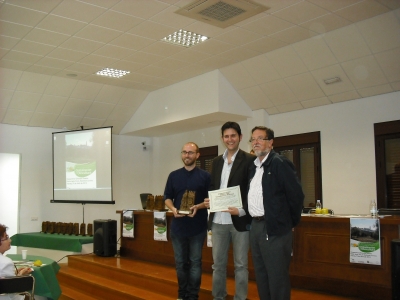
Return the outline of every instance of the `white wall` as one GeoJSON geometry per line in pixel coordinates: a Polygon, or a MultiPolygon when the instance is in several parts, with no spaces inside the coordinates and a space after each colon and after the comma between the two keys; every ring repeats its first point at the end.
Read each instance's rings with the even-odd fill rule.
{"type": "MultiPolygon", "coordinates": [[[[83,222],[83,208],[81,204],[71,204],[49,203],[52,196],[52,132],[57,130],[51,129],[0,124],[0,152],[15,153],[21,154],[21,168],[20,199],[21,203],[19,219],[20,227],[20,232],[33,232],[41,230],[42,221],[71,222],[83,222]],[[38,217],[38,221],[31,221],[31,217],[38,217]]],[[[143,150],[141,142],[146,139],[137,137],[113,135],[113,198],[117,201],[115,205],[88,204],[84,206],[85,213],[85,223],[91,223],[96,219],[120,219],[115,210],[130,208],[141,208],[139,193],[148,191],[150,187],[151,159],[151,152],[143,150]]],[[[2,206],[2,210],[7,209],[2,206]]]]}
{"type": "MultiPolygon", "coordinates": [[[[249,151],[248,141],[251,128],[255,125],[267,125],[275,130],[276,136],[280,136],[321,130],[323,197],[325,206],[334,209],[336,213],[367,213],[369,200],[376,196],[373,123],[399,119],[400,103],[400,92],[388,94],[283,114],[268,116],[262,111],[253,112],[253,118],[240,123],[244,136],[240,148],[249,151]]],[[[119,220],[115,211],[130,208],[141,208],[139,193],[146,192],[162,195],[169,172],[183,166],[179,154],[183,144],[189,141],[194,141],[201,147],[218,145],[220,154],[224,149],[220,137],[220,125],[212,128],[152,139],[146,139],[149,143],[149,150],[143,151],[141,143],[145,138],[128,136],[113,136],[113,176],[115,205],[85,205],[85,223],[91,222],[95,219],[109,218],[119,220]]],[[[52,160],[51,129],[0,124],[0,153],[21,153],[21,193],[20,232],[40,231],[42,221],[59,221],[82,222],[82,206],[77,204],[51,204],[52,190],[52,160]],[[31,216],[38,216],[38,221],[31,221],[31,216]]]]}
{"type": "Polygon", "coordinates": [[[400,92],[388,94],[345,102],[277,115],[270,116],[270,127],[275,130],[275,136],[282,136],[317,131],[321,131],[321,152],[323,203],[324,207],[333,209],[336,213],[343,214],[368,213],[370,200],[376,198],[376,183],[374,137],[373,123],[376,123],[400,119],[400,92]]]}
{"type": "MultiPolygon", "coordinates": [[[[19,204],[20,163],[20,154],[0,153],[0,207],[5,209],[0,209],[0,223],[5,224],[8,228],[6,233],[10,236],[18,232],[18,224],[19,204]]],[[[12,247],[8,253],[16,253],[16,247],[12,247]]]]}

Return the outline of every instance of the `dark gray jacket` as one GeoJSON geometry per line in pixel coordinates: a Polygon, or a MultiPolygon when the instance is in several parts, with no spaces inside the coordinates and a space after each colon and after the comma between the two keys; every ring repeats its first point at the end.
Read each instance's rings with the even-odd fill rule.
{"type": "MultiPolygon", "coordinates": [[[[295,168],[292,162],[285,157],[280,155],[273,150],[271,150],[266,161],[263,164],[264,172],[262,180],[264,213],[267,231],[268,235],[281,235],[288,232],[300,222],[303,205],[304,196],[300,182],[296,174],[295,168]]],[[[255,174],[256,166],[251,166],[249,181],[249,187],[251,181],[255,174]]]]}

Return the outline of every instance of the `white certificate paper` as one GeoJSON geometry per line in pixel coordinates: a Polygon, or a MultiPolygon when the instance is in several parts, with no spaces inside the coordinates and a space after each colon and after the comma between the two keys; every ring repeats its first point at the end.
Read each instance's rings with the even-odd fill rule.
{"type": "Polygon", "coordinates": [[[228,210],[228,207],[233,207],[242,208],[242,202],[240,190],[240,186],[236,186],[212,191],[209,191],[210,207],[210,212],[215,212],[228,210]]]}

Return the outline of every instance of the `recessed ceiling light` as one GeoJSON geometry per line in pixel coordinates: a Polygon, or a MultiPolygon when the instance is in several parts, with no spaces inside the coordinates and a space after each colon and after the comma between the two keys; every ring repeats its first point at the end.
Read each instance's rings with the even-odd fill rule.
{"type": "Polygon", "coordinates": [[[160,40],[162,41],[186,47],[190,47],[205,41],[210,38],[206,36],[205,36],[181,29],[167,36],[160,40]]]}
{"type": "Polygon", "coordinates": [[[96,73],[97,75],[111,77],[115,78],[119,78],[126,75],[130,73],[130,71],[118,70],[119,69],[105,68],[96,73]]]}
{"type": "Polygon", "coordinates": [[[338,82],[342,81],[341,80],[341,78],[339,77],[335,77],[327,79],[324,80],[325,84],[332,84],[338,82]]]}

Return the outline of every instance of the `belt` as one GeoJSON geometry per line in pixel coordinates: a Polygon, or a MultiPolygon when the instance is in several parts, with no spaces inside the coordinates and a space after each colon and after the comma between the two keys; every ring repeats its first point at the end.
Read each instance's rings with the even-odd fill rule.
{"type": "Polygon", "coordinates": [[[265,219],[264,216],[254,216],[253,219],[257,221],[261,221],[265,219]]]}

